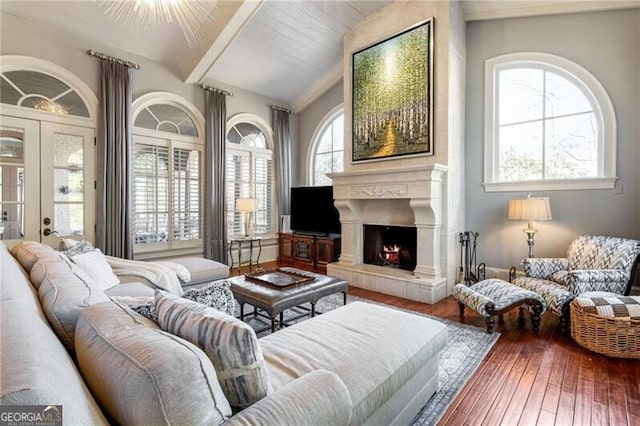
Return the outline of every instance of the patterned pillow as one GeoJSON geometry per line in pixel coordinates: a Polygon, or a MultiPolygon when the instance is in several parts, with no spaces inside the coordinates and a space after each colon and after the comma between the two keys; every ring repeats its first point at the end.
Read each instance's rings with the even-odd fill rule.
{"type": "Polygon", "coordinates": [[[270,391],[268,377],[263,355],[254,330],[248,325],[234,317],[192,301],[156,289],[156,312],[159,325],[164,330],[187,340],[203,349],[214,366],[222,389],[232,407],[245,408],[265,397],[270,391]]]}
{"type": "MultiPolygon", "coordinates": [[[[67,241],[65,244],[64,239],[60,244],[59,249],[66,255],[70,258],[72,258],[77,255],[90,252],[96,250],[94,246],[90,242],[85,240],[77,242],[73,244],[67,241]]],[[[70,241],[75,241],[74,239],[70,241]]]]}
{"type": "Polygon", "coordinates": [[[155,304],[153,303],[149,303],[131,307],[132,310],[157,324],[158,324],[156,313],[155,304]]]}
{"type": "Polygon", "coordinates": [[[228,281],[217,281],[209,284],[205,287],[187,290],[183,293],[182,297],[208,306],[217,309],[230,315],[234,315],[235,304],[235,300],[230,289],[231,285],[228,281]]]}

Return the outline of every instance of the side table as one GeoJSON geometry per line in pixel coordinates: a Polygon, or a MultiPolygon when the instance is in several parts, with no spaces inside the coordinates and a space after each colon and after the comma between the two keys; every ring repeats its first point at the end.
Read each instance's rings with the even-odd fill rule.
{"type": "Polygon", "coordinates": [[[248,265],[251,272],[254,265],[258,268],[262,248],[261,245],[261,237],[241,237],[239,238],[233,238],[229,239],[229,254],[231,263],[230,268],[233,269],[236,264],[233,256],[234,246],[237,251],[237,267],[239,271],[242,265],[248,265]],[[248,248],[249,250],[248,260],[243,262],[242,257],[242,250],[248,248]],[[254,244],[256,244],[258,249],[257,256],[254,263],[253,256],[254,244]]]}

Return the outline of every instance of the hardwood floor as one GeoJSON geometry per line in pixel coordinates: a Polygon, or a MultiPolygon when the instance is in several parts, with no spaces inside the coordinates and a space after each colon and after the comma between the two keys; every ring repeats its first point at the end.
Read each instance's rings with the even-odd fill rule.
{"type": "MultiPolygon", "coordinates": [[[[640,361],[609,358],[589,351],[577,345],[569,335],[561,335],[558,317],[548,313],[544,313],[538,335],[532,332],[528,316],[524,328],[517,327],[517,309],[505,315],[503,323],[496,321],[496,330],[501,336],[480,366],[452,402],[439,425],[640,425],[640,361]]],[[[388,304],[484,328],[484,319],[468,308],[462,321],[458,314],[457,302],[450,296],[433,306],[352,287],[349,294],[388,304]]]]}

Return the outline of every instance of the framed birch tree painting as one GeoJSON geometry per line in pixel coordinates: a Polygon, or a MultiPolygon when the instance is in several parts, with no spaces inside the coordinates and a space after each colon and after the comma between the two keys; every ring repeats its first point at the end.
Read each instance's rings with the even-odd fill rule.
{"type": "Polygon", "coordinates": [[[433,17],[399,33],[353,53],[352,58],[352,132],[352,162],[390,158],[408,155],[433,155],[433,17]]]}

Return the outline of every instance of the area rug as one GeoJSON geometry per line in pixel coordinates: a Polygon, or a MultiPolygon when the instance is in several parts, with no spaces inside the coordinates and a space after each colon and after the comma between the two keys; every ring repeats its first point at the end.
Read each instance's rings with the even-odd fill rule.
{"type": "MultiPolygon", "coordinates": [[[[454,322],[449,320],[398,308],[394,308],[433,319],[446,325],[448,330],[448,344],[440,355],[439,378],[439,390],[425,405],[411,423],[412,426],[436,425],[458,392],[477,369],[481,362],[498,339],[500,333],[487,334],[486,329],[454,322]]],[[[270,334],[270,321],[259,316],[247,315],[246,320],[256,331],[259,337],[270,334]]],[[[316,306],[317,312],[326,312],[343,305],[342,294],[337,294],[322,298],[316,306]]],[[[297,308],[285,311],[285,324],[292,324],[309,318],[305,311],[297,308]]],[[[375,304],[383,304],[349,295],[348,302],[358,301],[375,304]]],[[[246,312],[250,311],[251,307],[245,306],[246,312]]],[[[236,305],[237,315],[239,310],[236,305]]]]}

